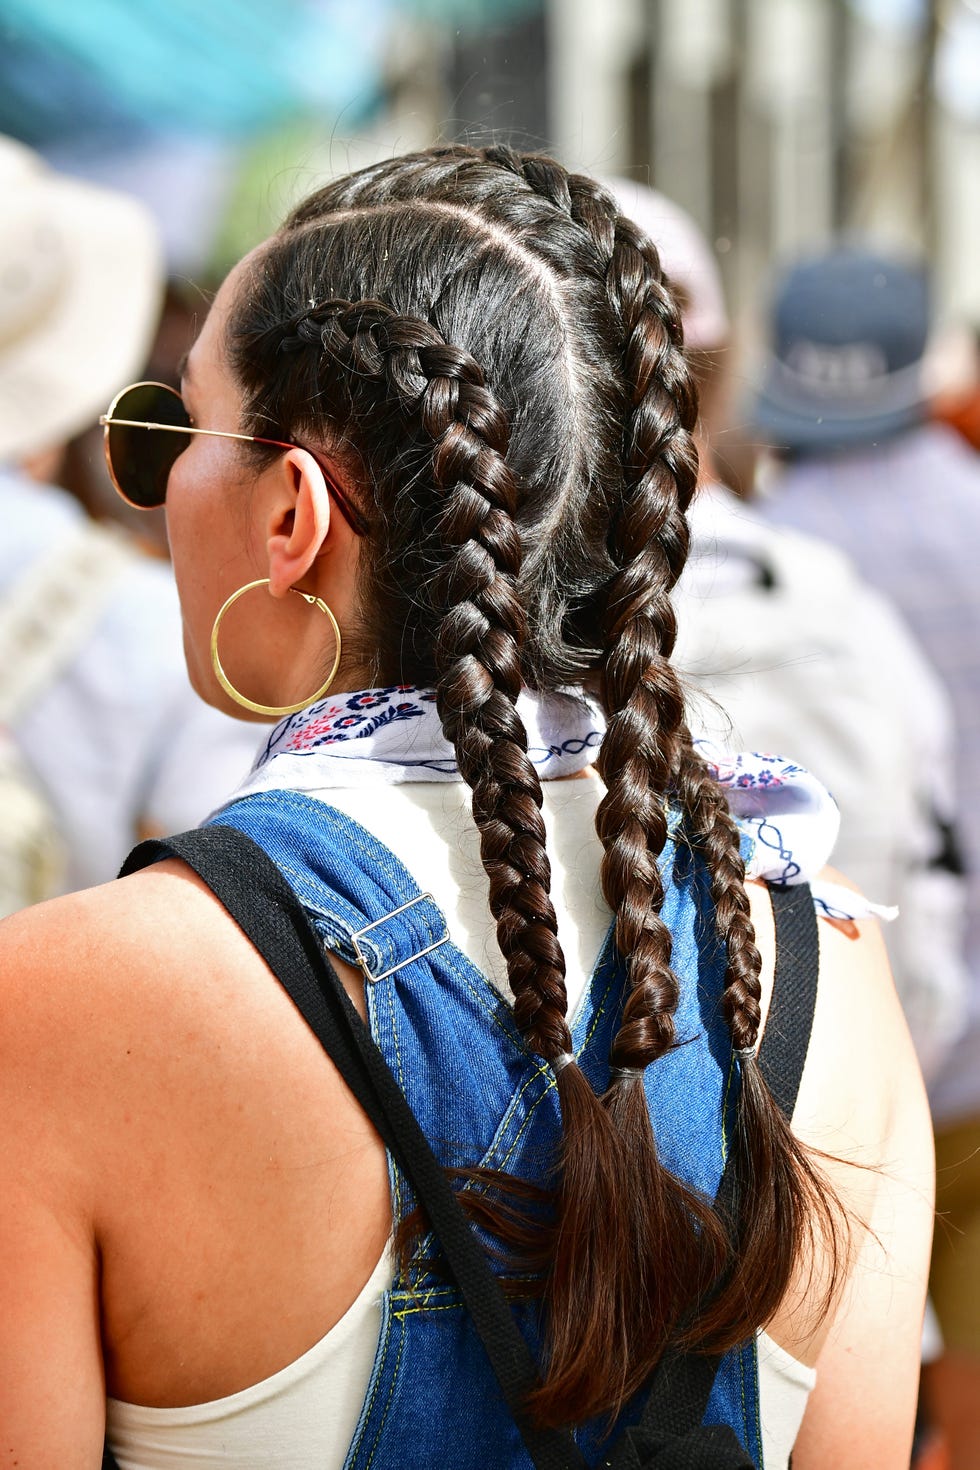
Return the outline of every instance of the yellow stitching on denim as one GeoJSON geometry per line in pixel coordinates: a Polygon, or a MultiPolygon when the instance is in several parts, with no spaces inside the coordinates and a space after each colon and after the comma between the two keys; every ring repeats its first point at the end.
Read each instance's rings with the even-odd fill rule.
{"type": "MultiPolygon", "coordinates": [[[[458,1288],[451,1286],[444,1286],[432,1285],[424,1290],[423,1297],[423,1305],[433,1297],[448,1296],[459,1296],[458,1288]]],[[[420,1295],[419,1290],[410,1288],[400,1289],[390,1293],[392,1300],[400,1300],[404,1299],[413,1302],[418,1302],[420,1295]]]]}
{"type": "MultiPolygon", "coordinates": [[[[490,1162],[498,1146],[496,1141],[509,1124],[518,1104],[526,1091],[538,1077],[544,1078],[546,1084],[540,1096],[529,1105],[528,1113],[517,1135],[518,1139],[524,1130],[530,1117],[549,1090],[556,1085],[554,1078],[549,1076],[547,1067],[538,1067],[532,1075],[512,1098],[505,1114],[495,1131],[495,1138],[480,1161],[479,1167],[501,1167],[490,1162]]],[[[504,1160],[510,1157],[517,1140],[514,1140],[504,1160]]],[[[471,1184],[467,1182],[465,1189],[472,1188],[471,1184]]]]}
{"type": "MultiPolygon", "coordinates": [[[[488,994],[485,996],[475,990],[467,976],[463,977],[467,986],[478,1002],[487,1012],[499,1027],[501,1024],[495,1014],[496,1006],[499,1002],[500,998],[487,977],[478,971],[478,967],[473,966],[480,975],[488,994]]],[[[376,853],[355,833],[346,832],[346,836],[348,841],[360,851],[372,864],[375,860],[376,853]]],[[[399,867],[403,870],[409,881],[418,889],[418,884],[409,872],[385,844],[369,833],[376,848],[383,848],[399,867]]],[[[345,813],[340,813],[350,823],[355,819],[348,818],[345,813]]],[[[454,940],[450,941],[454,948],[459,949],[454,940]]],[[[464,954],[463,958],[467,964],[472,964],[467,960],[464,954]]],[[[329,888],[329,884],[324,881],[324,885],[329,888]]],[[[351,903],[350,908],[356,908],[351,903]]]]}
{"type": "MultiPolygon", "coordinates": [[[[425,1303],[417,1305],[409,1305],[396,1309],[392,1307],[392,1315],[401,1320],[409,1315],[415,1314],[465,1310],[465,1304],[453,1288],[449,1294],[457,1294],[457,1300],[445,1304],[431,1305],[425,1303]]],[[[536,1300],[535,1296],[528,1292],[519,1296],[517,1300],[525,1303],[536,1300]]]]}
{"type": "Polygon", "coordinates": [[[596,1030],[600,1020],[605,1011],[609,996],[612,990],[615,977],[615,965],[610,967],[609,982],[598,1006],[591,1025],[576,1056],[580,1057],[584,1052],[596,1030]]]}
{"type": "MultiPolygon", "coordinates": [[[[497,1137],[506,1129],[522,1097],[537,1077],[546,1077],[546,1085],[540,1096],[532,1103],[524,1120],[504,1158],[497,1167],[503,1168],[511,1159],[539,1104],[556,1085],[554,1076],[548,1077],[548,1067],[534,1063],[533,1055],[518,1038],[518,1046],[532,1062],[534,1071],[511,1101],[496,1130],[497,1137]]],[[[494,1003],[490,1005],[491,995],[484,996],[476,989],[465,970],[459,977],[473,997],[513,1045],[514,1038],[500,1019],[497,1010],[499,999],[494,991],[494,1003]]],[[[580,1056],[589,1043],[604,1012],[615,976],[615,968],[611,967],[609,983],[577,1056],[580,1056]]],[[[393,987],[389,992],[392,1032],[398,1066],[399,1084],[404,1092],[403,1075],[394,1014],[393,987]]],[[[375,855],[357,834],[348,831],[345,837],[367,858],[373,862],[375,855]]],[[[399,1222],[401,1219],[401,1198],[397,1165],[392,1165],[399,1222]]],[[[422,1243],[420,1239],[410,1262],[410,1266],[418,1260],[418,1251],[422,1243]]],[[[493,1152],[492,1144],[481,1161],[484,1165],[493,1152]]],[[[481,975],[488,990],[492,991],[489,981],[481,975]]],[[[298,877],[295,869],[287,869],[298,877]]],[[[378,846],[384,845],[374,839],[378,846]]]]}
{"type": "MultiPolygon", "coordinates": [[[[506,1129],[524,1094],[528,1089],[538,1078],[542,1078],[551,1086],[547,1066],[540,1066],[535,1064],[532,1074],[512,1097],[495,1131],[495,1140],[506,1129]]],[[[494,1143],[491,1143],[481,1161],[480,1167],[485,1167],[487,1159],[494,1153],[494,1143]]]]}
{"type": "MultiPolygon", "coordinates": [[[[353,922],[343,914],[339,914],[332,908],[328,909],[325,914],[320,914],[319,901],[315,893],[316,883],[311,883],[309,870],[295,867],[286,859],[277,860],[280,871],[296,879],[299,886],[307,895],[318,917],[330,919],[334,922],[347,926],[353,922]]],[[[329,887],[324,879],[322,885],[328,888],[332,896],[343,906],[359,917],[363,916],[357,906],[329,887]]],[[[296,893],[302,902],[303,893],[296,893]]]]}
{"type": "Polygon", "coordinates": [[[528,1127],[538,1106],[552,1089],[556,1088],[556,1079],[552,1078],[540,1096],[529,1108],[523,1123],[512,1141],[511,1146],[507,1153],[496,1167],[504,1169],[511,1158],[519,1143],[524,1132],[528,1127]]]}
{"type": "Polygon", "coordinates": [[[738,1352],[739,1374],[739,1387],[742,1410],[742,1427],[748,1439],[749,1424],[747,1414],[747,1408],[745,1386],[745,1371],[744,1348],[740,1348],[738,1352]]]}
{"type": "MultiPolygon", "coordinates": [[[[545,1077],[548,1083],[541,1095],[531,1106],[500,1167],[504,1166],[510,1159],[536,1108],[555,1084],[553,1077],[547,1078],[548,1067],[534,1063],[533,1055],[518,1037],[517,1044],[529,1059],[534,1067],[532,1074],[510,1102],[495,1132],[498,1137],[507,1127],[523,1095],[537,1077],[545,1077]]],[[[499,999],[493,991],[494,1002],[475,988],[465,970],[459,977],[473,997],[513,1045],[515,1039],[500,1019],[497,1010],[499,999]]],[[[577,1055],[581,1055],[591,1039],[604,1012],[614,977],[614,967],[610,972],[609,984],[598,1007],[591,1026],[577,1055]]],[[[348,831],[345,837],[366,857],[373,862],[375,854],[356,833],[348,831]]],[[[399,1070],[399,1082],[401,1086],[403,1076],[394,1019],[393,995],[388,991],[392,1004],[392,1030],[399,1070]]],[[[398,1172],[396,1164],[393,1169],[399,1217],[401,1220],[401,1197],[398,1182],[398,1172]]],[[[480,1164],[485,1166],[488,1158],[492,1156],[493,1147],[492,1143],[480,1164]]],[[[299,878],[297,870],[284,864],[282,868],[299,878]]],[[[480,974],[488,991],[492,991],[489,981],[480,974]]],[[[340,922],[347,922],[336,915],[331,915],[340,922]]],[[[373,839],[377,846],[384,846],[377,839],[373,839]]],[[[458,948],[452,940],[453,948],[458,948]]],[[[417,1251],[412,1259],[417,1259],[417,1251]]]]}
{"type": "MultiPolygon", "coordinates": [[[[452,1286],[443,1287],[433,1284],[426,1288],[420,1287],[417,1280],[415,1282],[409,1281],[404,1289],[392,1293],[392,1299],[406,1300],[415,1303],[420,1303],[419,1310],[423,1309],[433,1295],[444,1295],[456,1293],[457,1289],[452,1286]]],[[[413,1253],[412,1262],[418,1260],[423,1264],[427,1257],[420,1258],[413,1253]]],[[[433,1235],[430,1230],[429,1236],[433,1235]]]]}
{"type": "Polygon", "coordinates": [[[728,1151],[727,1118],[728,1114],[728,1101],[732,1082],[735,1071],[735,1058],[733,1053],[729,1063],[721,1109],[721,1149],[723,1166],[727,1163],[728,1151]]]}
{"type": "MultiPolygon", "coordinates": [[[[510,1042],[533,1062],[533,1056],[519,1034],[515,1038],[500,1019],[498,1013],[498,1006],[507,1004],[500,995],[494,991],[493,1005],[489,1003],[489,997],[485,998],[474,986],[465,972],[459,977],[481,1007],[483,1007],[491,1021],[502,1031],[510,1042]]],[[[492,988],[489,981],[477,970],[488,988],[492,988]]],[[[459,951],[467,964],[472,963],[459,951]]],[[[453,948],[458,948],[452,940],[453,948]]],[[[545,1070],[539,1067],[539,1071],[545,1070]]]]}
{"type": "MultiPolygon", "coordinates": [[[[496,1009],[502,1000],[485,975],[474,966],[481,978],[486,994],[475,988],[466,973],[460,976],[470,993],[498,1028],[502,1030],[510,1042],[515,1045],[515,1039],[499,1019],[496,1009]]],[[[365,843],[355,835],[348,833],[347,838],[372,863],[375,855],[365,843]]],[[[368,916],[355,905],[350,903],[332,889],[326,879],[322,883],[336,897],[350,908],[362,913],[363,918],[368,916]]],[[[288,872],[301,881],[306,877],[302,872],[290,866],[285,861],[280,864],[282,871],[288,872]]],[[[346,925],[351,921],[331,910],[329,916],[336,922],[346,925]]],[[[517,1047],[533,1060],[533,1056],[517,1036],[516,1042],[517,1047]]],[[[419,886],[405,869],[406,874],[415,887],[419,886]]],[[[459,951],[467,965],[473,964],[459,951]]],[[[379,840],[374,839],[378,847],[385,847],[379,840]]],[[[452,948],[459,948],[451,938],[452,948]]]]}
{"type": "Polygon", "coordinates": [[[391,1378],[388,1397],[375,1437],[370,1456],[364,1470],[369,1470],[375,1456],[391,1404],[405,1343],[406,1332],[403,1321],[401,1327],[401,1337],[398,1354],[391,1378]]]}
{"type": "MultiPolygon", "coordinates": [[[[544,1077],[549,1085],[531,1107],[532,1112],[554,1084],[554,1077],[549,1075],[550,1069],[547,1065],[536,1067],[535,1071],[512,1100],[496,1131],[498,1135],[503,1131],[525,1091],[538,1076],[544,1077]]],[[[611,973],[609,983],[601,1000],[592,1024],[576,1056],[581,1056],[592,1037],[606,1006],[614,978],[611,973]]],[[[484,1164],[493,1151],[492,1145],[483,1159],[484,1164]]],[[[507,1156],[508,1159],[513,1151],[513,1145],[507,1156]]]]}
{"type": "MultiPolygon", "coordinates": [[[[541,1065],[534,1060],[534,1056],[518,1036],[516,1043],[518,1050],[524,1053],[533,1068],[531,1075],[511,1099],[495,1131],[495,1139],[505,1130],[524,1093],[538,1077],[548,1078],[548,1064],[541,1065]]],[[[511,1044],[515,1044],[515,1040],[498,1016],[495,1007],[487,1010],[489,1017],[511,1044]]],[[[484,1005],[483,1001],[464,972],[460,978],[480,1005],[484,1005]]],[[[487,1166],[487,1160],[495,1150],[492,1142],[480,1162],[481,1167],[487,1166]]]]}
{"type": "MultiPolygon", "coordinates": [[[[547,1095],[556,1085],[556,1078],[551,1076],[540,1096],[529,1106],[527,1114],[511,1145],[503,1159],[495,1167],[503,1169],[511,1158],[536,1109],[547,1095]]],[[[575,1058],[580,1057],[589,1043],[603,1013],[613,986],[614,973],[611,973],[609,983],[603,996],[592,1024],[575,1058]]],[[[539,1069],[539,1075],[547,1075],[544,1069],[539,1069]]],[[[502,1123],[497,1133],[501,1131],[502,1123]]],[[[528,1082],[522,1092],[526,1090],[528,1082]]]]}
{"type": "Polygon", "coordinates": [[[429,1313],[462,1310],[463,1304],[461,1301],[444,1305],[434,1306],[421,1306],[407,1307],[393,1312],[393,1316],[401,1320],[410,1315],[424,1312],[429,1313]]]}
{"type": "MultiPolygon", "coordinates": [[[[460,977],[473,997],[497,1027],[504,1032],[505,1036],[533,1061],[533,1056],[519,1036],[514,1037],[499,1018],[497,1011],[502,999],[492,986],[488,978],[474,966],[478,973],[488,994],[484,994],[474,986],[465,971],[460,977]]],[[[348,840],[367,858],[373,862],[375,854],[356,834],[347,833],[348,840]]],[[[305,878],[305,874],[283,861],[280,865],[283,872],[288,872],[302,882],[305,878]]],[[[346,925],[351,921],[330,910],[330,917],[336,922],[346,925]]],[[[350,908],[357,910],[357,906],[350,903],[331,889],[331,893],[350,908]]],[[[536,1064],[537,1074],[543,1075],[546,1069],[536,1064]]],[[[472,964],[460,950],[461,955],[467,966],[472,964]]],[[[418,886],[414,879],[405,871],[411,882],[418,886]]],[[[454,940],[450,939],[453,948],[459,949],[454,940]]],[[[374,839],[378,847],[384,846],[378,839],[374,839]]],[[[323,880],[324,886],[330,888],[328,880],[323,880]]],[[[263,804],[274,805],[271,801],[263,804]]],[[[362,910],[358,910],[365,917],[362,910]]]]}
{"type": "MultiPolygon", "coordinates": [[[[556,1087],[556,1078],[553,1076],[539,1098],[530,1106],[524,1122],[513,1139],[511,1146],[504,1158],[497,1167],[505,1168],[517,1147],[523,1133],[528,1126],[537,1107],[551,1089],[556,1087]]],[[[613,986],[614,974],[611,973],[609,983],[591,1027],[577,1054],[576,1059],[582,1055],[596,1028],[613,986]]]]}

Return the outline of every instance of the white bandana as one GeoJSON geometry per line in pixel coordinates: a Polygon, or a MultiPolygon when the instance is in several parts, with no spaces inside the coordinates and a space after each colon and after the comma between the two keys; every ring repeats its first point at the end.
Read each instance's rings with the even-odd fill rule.
{"type": "MultiPolygon", "coordinates": [[[[330,788],[350,788],[417,781],[459,781],[454,751],[443,735],[433,691],[402,685],[331,696],[281,721],[271,733],[252,770],[230,799],[279,788],[315,794],[330,788]]],[[[898,910],[877,906],[847,888],[816,879],[836,843],[840,818],[836,803],[823,785],[803,767],[777,756],[749,753],[727,754],[708,742],[695,742],[724,789],[741,832],[751,840],[746,875],[782,884],[810,882],[818,911],[831,918],[894,918],[898,910]]],[[[576,774],[594,762],[606,728],[600,709],[583,698],[535,695],[524,691],[516,705],[528,735],[528,754],[543,781],[576,774]]]]}
{"type": "MultiPolygon", "coordinates": [[[[420,781],[459,781],[455,752],[442,733],[434,691],[403,685],[329,697],[285,719],[274,729],[240,793],[280,788],[307,791],[321,787],[352,787],[420,781]]],[[[528,753],[542,780],[576,774],[594,761],[604,732],[604,721],[596,706],[578,698],[521,694],[516,708],[528,734],[528,753]]]]}

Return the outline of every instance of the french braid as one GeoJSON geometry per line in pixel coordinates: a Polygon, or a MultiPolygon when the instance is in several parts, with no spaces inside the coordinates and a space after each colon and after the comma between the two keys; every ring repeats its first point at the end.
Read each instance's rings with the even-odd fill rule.
{"type": "Polygon", "coordinates": [[[734,828],[719,788],[689,740],[680,685],[670,663],[676,632],[670,596],[688,553],[685,513],[696,483],[695,393],[682,348],[679,312],[650,240],[619,213],[609,191],[547,159],[457,146],[384,162],[312,194],[260,254],[240,298],[228,341],[250,424],[322,444],[342,464],[377,528],[364,546],[360,632],[381,679],[436,684],[440,717],[472,796],[497,932],[515,999],[515,1019],[528,1048],[553,1066],[563,1117],[551,1211],[521,1214],[522,1182],[499,1176],[469,1202],[528,1272],[545,1265],[547,1373],[530,1406],[540,1423],[565,1423],[616,1410],[648,1376],[671,1334],[714,1349],[744,1340],[784,1295],[807,1222],[826,1199],[746,1055],[733,1151],[749,1205],[729,1222],[659,1164],[640,1074],[674,1045],[677,995],[660,868],[672,805],[711,879],[716,930],[728,958],[722,1008],[736,1048],[747,1051],[759,1033],[759,969],[734,828]],[[597,1098],[570,1053],[564,970],[551,896],[539,786],[515,703],[522,684],[546,691],[598,687],[609,718],[599,766],[607,787],[596,821],[603,848],[602,881],[629,979],[604,1097],[597,1098]]]}
{"type": "MultiPolygon", "coordinates": [[[[624,324],[623,362],[634,406],[626,437],[626,493],[611,532],[612,553],[622,570],[610,587],[606,615],[605,704],[611,719],[598,764],[609,791],[597,814],[597,829],[607,853],[602,876],[607,899],[617,914],[617,943],[627,960],[632,989],[611,1054],[613,1075],[610,1101],[621,1132],[644,1133],[648,1112],[636,1079],[671,1044],[678,989],[669,969],[669,938],[657,916],[663,892],[654,856],[665,846],[666,825],[658,795],[672,794],[684,816],[689,838],[704,855],[710,877],[716,929],[728,958],[721,1009],[740,1060],[741,1081],[733,1155],[743,1204],[738,1218],[724,1221],[738,1266],[685,1332],[686,1341],[720,1345],[733,1314],[750,1298],[763,1319],[777,1309],[793,1260],[819,1236],[833,1244],[841,1217],[834,1199],[773,1101],[755,1061],[761,1014],[760,955],[755,943],[737,831],[720,786],[690,741],[679,682],[669,662],[677,631],[668,598],[687,557],[688,533],[684,516],[696,484],[696,457],[690,435],[697,418],[693,379],[683,359],[679,312],[664,280],[654,246],[621,214],[608,192],[582,176],[563,181],[561,168],[549,160],[519,160],[504,151],[500,160],[573,214],[608,257],[607,280],[611,303],[624,324]]],[[[829,1275],[836,1285],[841,1260],[834,1258],[829,1275]]]]}
{"type": "Polygon", "coordinates": [[[697,461],[691,434],[698,414],[693,380],[684,361],[678,307],[663,278],[654,247],[619,213],[611,194],[583,176],[570,176],[554,160],[523,156],[503,147],[488,150],[488,157],[528,183],[586,230],[595,248],[613,310],[622,330],[622,360],[629,398],[629,421],[624,427],[625,490],[610,528],[609,542],[616,571],[607,588],[603,622],[604,644],[603,695],[609,723],[597,766],[608,788],[597,815],[597,829],[605,850],[602,877],[605,896],[616,916],[617,947],[627,960],[631,991],[612,1050],[613,1088],[629,1082],[673,1044],[677,982],[670,969],[671,936],[659,916],[664,891],[657,859],[667,840],[666,796],[675,789],[685,734],[683,693],[669,660],[677,630],[669,595],[687,558],[688,532],[684,515],[697,483],[697,461]]]}
{"type": "MultiPolygon", "coordinates": [[[[437,535],[443,559],[433,579],[433,598],[442,615],[435,633],[438,707],[447,739],[453,744],[463,779],[471,786],[483,862],[490,881],[489,901],[514,998],[514,1019],[530,1048],[554,1065],[565,1128],[555,1212],[557,1232],[548,1253],[532,1246],[531,1259],[548,1261],[551,1323],[549,1380],[533,1403],[541,1420],[566,1417],[568,1393],[595,1392],[594,1378],[582,1380],[581,1342],[574,1302],[601,1298],[607,1287],[607,1254],[613,1241],[617,1260],[631,1253],[631,1243],[609,1234],[622,1179],[624,1144],[573,1058],[563,964],[550,888],[540,785],[515,703],[523,683],[520,658],[527,622],[516,588],[522,546],[513,520],[519,496],[507,462],[508,422],[472,356],[447,344],[430,324],[389,312],[378,302],[329,301],[302,314],[278,345],[286,354],[310,345],[364,385],[375,378],[386,401],[399,400],[420,422],[432,444],[432,480],[440,499],[437,535]],[[593,1243],[584,1256],[580,1244],[588,1237],[593,1243]],[[561,1249],[563,1236],[578,1247],[561,1249]]],[[[604,1351],[621,1363],[631,1323],[620,1301],[618,1314],[606,1323],[604,1351]]],[[[486,1194],[463,1197],[481,1220],[487,1216],[486,1194]]],[[[477,1171],[480,1183],[492,1189],[500,1183],[495,1171],[477,1171]]],[[[515,1215],[518,1239],[526,1237],[526,1221],[515,1215]]],[[[657,1300],[656,1282],[650,1282],[644,1299],[657,1300]]]]}
{"type": "Polygon", "coordinates": [[[431,596],[441,615],[435,634],[438,709],[446,737],[454,747],[462,777],[472,789],[474,816],[481,834],[481,855],[490,880],[490,903],[515,1000],[515,1019],[530,1048],[551,1062],[572,1050],[566,1018],[565,968],[550,891],[550,866],[546,852],[540,780],[527,752],[527,735],[515,706],[523,683],[520,656],[526,633],[526,615],[515,588],[523,549],[514,520],[518,493],[506,459],[509,436],[508,417],[486,385],[482,371],[472,355],[447,343],[430,323],[395,313],[381,302],[331,300],[303,312],[278,342],[282,353],[311,348],[364,385],[372,381],[386,402],[416,416],[432,447],[431,478],[439,499],[437,535],[444,559],[434,571],[431,596]]]}
{"type": "Polygon", "coordinates": [[[649,243],[618,211],[610,194],[585,176],[570,176],[557,162],[496,147],[479,152],[453,149],[412,160],[414,171],[388,162],[352,179],[338,204],[356,203],[366,192],[385,199],[425,174],[430,191],[449,180],[458,198],[487,193],[485,179],[472,194],[467,190],[467,169],[484,160],[514,176],[585,231],[622,333],[622,364],[628,386],[630,422],[624,433],[624,454],[630,482],[608,539],[618,573],[606,590],[604,694],[610,721],[598,767],[609,789],[597,824],[607,853],[603,869],[604,894],[617,916],[617,940],[622,953],[629,956],[632,995],[610,1060],[627,1078],[667,1050],[674,1040],[672,1016],[677,1000],[676,981],[670,971],[670,936],[659,917],[663,886],[655,856],[664,848],[667,832],[664,798],[676,780],[681,757],[683,697],[669,659],[676,631],[669,595],[687,555],[687,530],[684,515],[696,482],[696,460],[690,433],[697,415],[693,381],[682,356],[678,310],[649,243]]]}
{"type": "Polygon", "coordinates": [[[611,197],[589,180],[570,178],[552,160],[521,160],[505,149],[494,155],[586,228],[605,267],[606,290],[622,333],[622,360],[630,398],[624,437],[624,491],[608,537],[616,571],[607,588],[602,620],[606,655],[601,686],[609,722],[597,765],[608,789],[597,811],[597,830],[604,847],[602,890],[616,917],[616,943],[627,964],[629,992],[611,1051],[611,1085],[605,1101],[629,1155],[637,1162],[631,1222],[634,1289],[645,1305],[629,1322],[631,1342],[644,1341],[652,1358],[693,1302],[692,1286],[722,1273],[723,1248],[713,1213],[659,1163],[644,1090],[638,1083],[644,1070],[674,1045],[679,986],[671,967],[671,934],[660,915],[664,892],[658,859],[667,842],[667,797],[676,787],[686,735],[683,693],[669,660],[677,632],[670,594],[684,564],[689,544],[685,513],[697,481],[697,460],[691,436],[697,413],[695,388],[681,353],[681,335],[676,303],[662,279],[656,254],[631,223],[619,216],[611,197]],[[671,1239],[676,1270],[666,1281],[684,1285],[671,1293],[645,1244],[653,1233],[671,1239]]]}

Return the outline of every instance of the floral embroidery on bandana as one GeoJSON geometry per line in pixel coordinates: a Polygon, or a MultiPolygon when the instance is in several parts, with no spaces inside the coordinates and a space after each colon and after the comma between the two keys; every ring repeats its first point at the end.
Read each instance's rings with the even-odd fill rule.
{"type": "MultiPolygon", "coordinates": [[[[328,798],[330,788],[386,785],[417,781],[459,781],[455,752],[443,736],[434,690],[395,685],[329,697],[281,721],[272,732],[253,769],[231,800],[260,790],[290,789],[328,798]]],[[[894,913],[818,876],[831,855],[839,825],[839,810],[827,789],[804,767],[773,754],[729,753],[707,741],[694,742],[724,791],[740,833],[747,875],[780,884],[811,882],[818,911],[830,917],[892,917],[894,913]]],[[[527,732],[528,755],[544,781],[581,772],[595,759],[605,730],[601,712],[584,698],[523,694],[516,705],[527,732]]]]}
{"type": "Polygon", "coordinates": [[[434,691],[420,690],[410,685],[398,685],[359,692],[336,701],[325,700],[289,717],[273,730],[266,747],[266,759],[274,753],[296,754],[354,738],[366,738],[385,726],[400,721],[409,721],[423,717],[436,700],[434,691]],[[396,699],[400,694],[411,698],[396,699]],[[370,711],[381,711],[370,716],[370,711]]]}

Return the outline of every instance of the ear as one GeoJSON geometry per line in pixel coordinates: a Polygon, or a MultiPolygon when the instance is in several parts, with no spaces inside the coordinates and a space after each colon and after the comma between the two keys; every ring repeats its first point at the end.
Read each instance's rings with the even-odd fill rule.
{"type": "Polygon", "coordinates": [[[271,595],[284,597],[291,587],[307,574],[327,542],[333,522],[331,501],[323,472],[310,452],[293,446],[276,462],[273,502],[267,522],[266,545],[271,595]]]}

